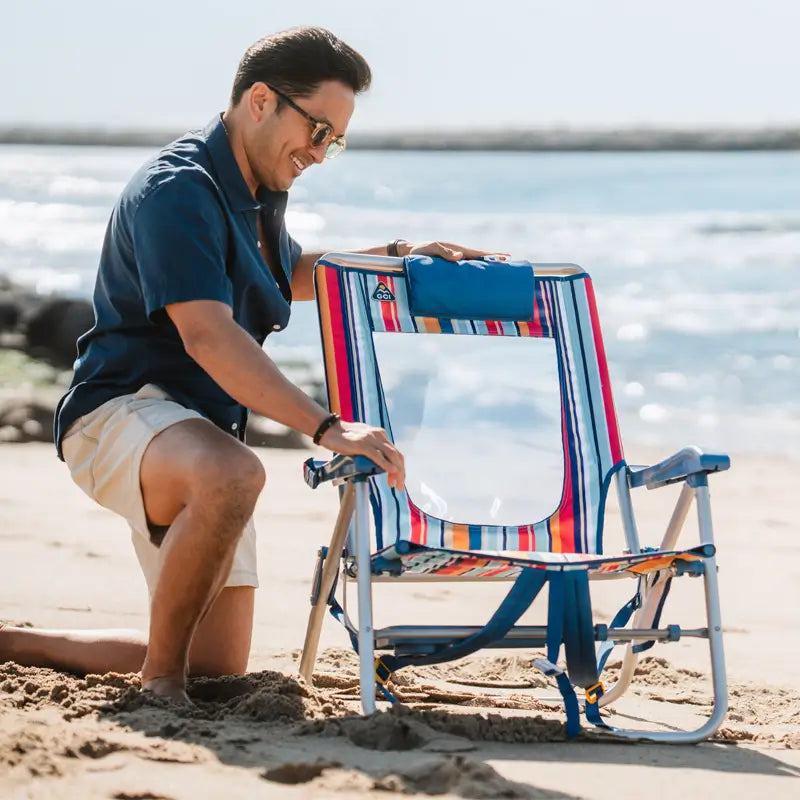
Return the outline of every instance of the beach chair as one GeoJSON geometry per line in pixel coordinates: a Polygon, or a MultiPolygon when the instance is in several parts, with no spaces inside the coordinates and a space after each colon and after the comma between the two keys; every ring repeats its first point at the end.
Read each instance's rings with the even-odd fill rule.
{"type": "Polygon", "coordinates": [[[592,284],[586,272],[575,265],[490,261],[451,262],[419,256],[404,259],[352,254],[328,254],[315,265],[315,281],[330,408],[345,419],[382,426],[406,456],[407,484],[404,491],[390,489],[385,475],[368,458],[336,455],[328,463],[309,459],[304,466],[306,482],[313,488],[328,480],[339,486],[340,508],[330,545],[320,549],[313,582],[310,617],[299,672],[311,682],[323,618],[327,609],[346,626],[360,662],[360,696],[365,715],[376,710],[376,692],[393,701],[387,682],[392,673],[406,666],[444,663],[486,648],[547,648],[531,665],[553,678],[565,702],[567,737],[579,733],[581,705],[588,721],[619,737],[681,743],[698,742],[714,733],[727,711],[727,690],[707,475],[729,468],[729,457],[688,447],[652,467],[631,467],[624,460],[592,284]],[[708,639],[714,700],[712,714],[696,731],[611,729],[599,712],[629,688],[639,654],[658,642],[675,642],[688,637],[708,639]],[[373,628],[372,584],[382,582],[443,581],[512,581],[509,592],[486,623],[467,626],[410,624],[373,628]],[[659,547],[641,546],[631,498],[633,489],[658,487],[679,482],[683,486],[659,547]],[[697,577],[704,581],[706,623],[691,630],[659,621],[673,579],[697,577]],[[629,579],[634,596],[607,625],[593,620],[589,584],[599,579],[629,579]],[[605,505],[614,483],[627,546],[608,556],[603,549],[605,505]],[[546,625],[521,625],[517,621],[545,587],[548,598],[546,625]],[[613,686],[604,687],[600,677],[613,645],[626,645],[619,677],[613,686]],[[357,625],[336,599],[337,584],[357,583],[357,625]],[[681,550],[676,543],[694,501],[700,542],[681,550]]]}

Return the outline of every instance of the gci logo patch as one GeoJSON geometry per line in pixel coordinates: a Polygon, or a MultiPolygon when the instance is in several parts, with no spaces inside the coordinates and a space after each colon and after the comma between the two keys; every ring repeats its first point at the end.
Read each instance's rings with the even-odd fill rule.
{"type": "Polygon", "coordinates": [[[395,297],[389,288],[383,281],[379,281],[375,290],[372,296],[375,299],[379,301],[390,302],[395,302],[395,297]]]}

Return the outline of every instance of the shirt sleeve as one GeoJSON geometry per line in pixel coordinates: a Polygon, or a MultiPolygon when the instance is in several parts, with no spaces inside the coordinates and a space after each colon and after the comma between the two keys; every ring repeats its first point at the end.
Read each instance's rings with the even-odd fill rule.
{"type": "Polygon", "coordinates": [[[151,319],[169,304],[197,300],[215,300],[233,306],[232,286],[226,270],[228,228],[223,210],[212,186],[206,184],[202,178],[184,174],[164,182],[143,199],[135,216],[133,227],[133,247],[147,315],[151,319]]]}
{"type": "Polygon", "coordinates": [[[302,246],[292,237],[287,233],[289,249],[289,258],[290,278],[296,267],[302,254],[302,246]]]}

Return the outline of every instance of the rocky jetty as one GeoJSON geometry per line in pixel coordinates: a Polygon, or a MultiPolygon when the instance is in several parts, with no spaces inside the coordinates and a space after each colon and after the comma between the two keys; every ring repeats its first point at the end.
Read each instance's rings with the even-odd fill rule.
{"type": "MultiPolygon", "coordinates": [[[[39,441],[52,442],[53,412],[71,380],[77,338],[93,325],[94,317],[91,303],[81,299],[39,295],[0,276],[0,443],[39,441]]],[[[309,446],[307,438],[270,420],[253,415],[248,426],[247,441],[252,446],[300,448],[309,446]]],[[[324,389],[321,380],[310,364],[295,361],[279,365],[291,380],[324,404],[324,389]]]]}
{"type": "MultiPolygon", "coordinates": [[[[800,127],[794,124],[745,127],[725,127],[715,126],[695,127],[631,126],[595,128],[563,126],[537,127],[506,127],[501,129],[441,130],[427,128],[412,130],[357,132],[348,137],[348,149],[359,150],[562,152],[601,151],[608,152],[683,151],[800,150],[800,127]]],[[[127,146],[160,147],[181,135],[181,130],[147,129],[114,129],[82,127],[0,126],[0,144],[95,146],[127,146]]]]}

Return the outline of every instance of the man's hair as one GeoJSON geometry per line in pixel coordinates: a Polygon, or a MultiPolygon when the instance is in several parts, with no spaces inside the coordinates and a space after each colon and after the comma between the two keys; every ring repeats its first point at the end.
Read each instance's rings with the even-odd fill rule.
{"type": "Polygon", "coordinates": [[[268,84],[288,95],[302,97],[311,95],[323,81],[334,80],[348,86],[357,94],[368,89],[371,82],[371,71],[365,59],[357,52],[326,29],[318,27],[297,27],[263,37],[249,47],[238,66],[231,95],[231,106],[237,105],[243,95],[254,83],[261,82],[268,84]]]}

